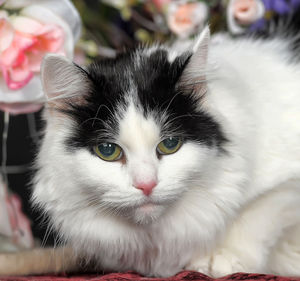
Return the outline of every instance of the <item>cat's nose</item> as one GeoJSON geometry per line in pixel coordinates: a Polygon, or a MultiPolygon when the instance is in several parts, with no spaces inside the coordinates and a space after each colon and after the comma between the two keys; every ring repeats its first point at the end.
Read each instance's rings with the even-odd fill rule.
{"type": "Polygon", "coordinates": [[[153,188],[157,185],[157,181],[153,180],[152,181],[146,182],[136,182],[132,185],[136,188],[142,190],[145,195],[148,196],[152,193],[153,188]]]}

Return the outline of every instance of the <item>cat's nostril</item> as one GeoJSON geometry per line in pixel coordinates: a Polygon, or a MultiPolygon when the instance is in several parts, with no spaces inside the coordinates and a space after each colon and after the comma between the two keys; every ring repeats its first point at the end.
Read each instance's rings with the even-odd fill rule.
{"type": "Polygon", "coordinates": [[[134,187],[138,189],[142,190],[145,195],[148,196],[152,193],[153,188],[157,185],[157,182],[155,181],[150,181],[148,182],[137,182],[133,184],[134,187]]]}

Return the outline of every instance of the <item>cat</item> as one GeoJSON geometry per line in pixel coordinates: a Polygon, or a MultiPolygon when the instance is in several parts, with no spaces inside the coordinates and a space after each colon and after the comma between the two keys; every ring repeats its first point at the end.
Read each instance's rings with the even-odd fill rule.
{"type": "Polygon", "coordinates": [[[292,275],[300,275],[300,62],[297,58],[300,48],[294,37],[276,36],[267,40],[253,37],[236,39],[225,37],[216,44],[207,26],[188,48],[174,49],[163,45],[141,48],[118,55],[115,59],[96,61],[86,68],[82,68],[59,55],[50,54],[44,59],[41,72],[43,88],[48,100],[44,115],[46,123],[45,133],[36,162],[37,172],[34,179],[33,202],[49,216],[51,224],[60,234],[60,238],[71,246],[77,255],[94,264],[94,269],[120,271],[134,270],[146,276],[171,276],[184,269],[198,271],[216,277],[240,271],[292,275]]]}

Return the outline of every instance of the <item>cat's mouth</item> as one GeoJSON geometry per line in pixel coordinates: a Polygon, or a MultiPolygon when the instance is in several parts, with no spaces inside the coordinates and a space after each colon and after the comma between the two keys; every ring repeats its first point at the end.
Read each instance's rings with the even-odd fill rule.
{"type": "Polygon", "coordinates": [[[140,202],[133,207],[133,209],[139,212],[142,212],[146,214],[150,214],[155,213],[159,210],[161,210],[170,205],[170,203],[168,200],[162,201],[163,200],[158,200],[147,198],[147,200],[145,200],[142,202],[140,202]]]}
{"type": "Polygon", "coordinates": [[[154,209],[154,208],[158,205],[151,202],[147,202],[149,203],[145,203],[139,206],[138,208],[142,210],[142,211],[149,212],[153,211],[154,209]]]}
{"type": "Polygon", "coordinates": [[[108,209],[118,217],[120,216],[130,221],[133,221],[138,224],[147,224],[151,223],[159,218],[163,214],[165,210],[168,205],[165,201],[159,200],[152,198],[139,198],[141,199],[131,202],[127,202],[122,207],[122,204],[118,204],[115,208],[110,205],[111,209],[108,209]]]}
{"type": "Polygon", "coordinates": [[[140,205],[136,207],[133,213],[131,218],[135,223],[140,224],[149,224],[153,222],[159,218],[162,214],[164,210],[164,207],[158,204],[150,202],[148,202],[140,205]]]}

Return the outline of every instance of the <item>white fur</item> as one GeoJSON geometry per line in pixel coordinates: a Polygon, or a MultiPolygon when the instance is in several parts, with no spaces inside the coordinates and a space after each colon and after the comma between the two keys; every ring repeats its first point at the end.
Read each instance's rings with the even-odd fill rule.
{"type": "MultiPolygon", "coordinates": [[[[207,79],[207,92],[201,106],[219,122],[229,141],[225,147],[226,153],[220,154],[217,150],[198,144],[187,142],[176,153],[157,159],[155,149],[160,140],[159,136],[160,126],[150,116],[146,120],[133,101],[120,121],[120,132],[117,138],[126,155],[126,165],[119,162],[105,162],[83,148],[73,152],[66,151],[62,145],[63,141],[72,134],[73,121],[61,116],[45,116],[48,120],[46,132],[37,163],[40,170],[35,179],[34,200],[49,213],[53,224],[78,252],[89,257],[95,257],[101,267],[118,271],[133,270],[152,276],[170,276],[184,268],[200,270],[215,276],[223,275],[241,270],[245,271],[300,275],[300,258],[292,259],[288,255],[297,255],[300,247],[299,231],[300,197],[299,183],[300,165],[300,63],[291,63],[287,43],[281,40],[263,41],[226,39],[223,43],[210,46],[207,61],[207,68],[218,64],[212,79],[207,79]],[[157,177],[158,183],[150,197],[145,197],[141,191],[132,186],[132,180],[136,177],[157,177]],[[284,233],[288,229],[293,229],[293,235],[284,233]]],[[[194,61],[191,73],[196,73],[194,61]]],[[[202,60],[204,56],[195,56],[202,60]]]]}

